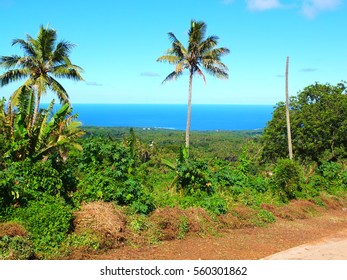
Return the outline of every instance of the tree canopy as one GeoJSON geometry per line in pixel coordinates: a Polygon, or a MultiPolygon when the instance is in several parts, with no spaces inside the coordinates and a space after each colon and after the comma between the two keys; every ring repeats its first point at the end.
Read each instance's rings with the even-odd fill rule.
{"type": "MultiPolygon", "coordinates": [[[[347,100],[346,83],[342,82],[335,85],[316,83],[305,88],[295,96],[291,98],[290,106],[291,126],[294,158],[304,161],[309,160],[317,161],[322,160],[333,160],[340,156],[344,157],[347,156],[347,100]]],[[[285,110],[285,104],[281,101],[275,108],[272,118],[266,126],[262,140],[264,144],[263,157],[268,160],[273,161],[288,156],[285,110]]]]}
{"type": "Polygon", "coordinates": [[[24,84],[17,89],[11,96],[11,102],[16,106],[18,102],[18,96],[22,91],[22,87],[31,87],[35,94],[36,98],[36,107],[34,111],[33,124],[39,111],[40,99],[48,90],[53,91],[58,97],[61,103],[69,103],[68,94],[62,85],[55,78],[64,78],[76,80],[83,80],[81,74],[82,68],[72,63],[69,58],[69,54],[74,46],[74,45],[66,41],[57,42],[57,34],[55,30],[41,26],[37,38],[34,38],[27,34],[27,40],[21,39],[14,39],[11,45],[19,45],[24,52],[24,56],[14,55],[0,57],[0,66],[8,70],[0,76],[0,86],[2,87],[10,83],[26,78],[24,84]]]}
{"type": "Polygon", "coordinates": [[[173,45],[165,52],[167,53],[156,60],[159,62],[167,62],[170,64],[175,65],[175,70],[168,75],[164,80],[163,83],[171,80],[175,80],[182,75],[185,69],[189,71],[188,109],[186,131],[186,146],[189,147],[189,140],[191,117],[192,84],[194,74],[200,75],[206,83],[206,79],[203,70],[215,77],[226,79],[228,78],[228,69],[226,65],[221,62],[221,57],[229,53],[229,49],[222,47],[217,48],[219,38],[213,35],[206,38],[206,32],[207,26],[205,22],[192,20],[188,34],[188,44],[187,48],[182,44],[172,32],[168,33],[169,38],[173,45]]]}

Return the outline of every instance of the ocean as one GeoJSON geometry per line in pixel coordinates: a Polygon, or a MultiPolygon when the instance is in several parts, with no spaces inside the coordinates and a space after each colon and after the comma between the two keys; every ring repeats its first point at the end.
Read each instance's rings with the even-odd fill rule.
{"type": "MultiPolygon", "coordinates": [[[[187,111],[187,105],[168,104],[164,105],[160,104],[153,105],[141,104],[73,104],[73,112],[78,114],[78,120],[81,121],[83,126],[127,127],[148,128],[160,128],[178,130],[185,130],[187,111]]],[[[203,131],[210,130],[254,130],[263,129],[272,116],[273,105],[196,105],[192,104],[192,111],[191,130],[203,131]]]]}

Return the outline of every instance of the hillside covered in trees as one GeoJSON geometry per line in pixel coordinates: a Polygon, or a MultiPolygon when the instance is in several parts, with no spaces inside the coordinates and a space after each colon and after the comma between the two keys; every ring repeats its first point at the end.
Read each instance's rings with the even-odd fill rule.
{"type": "Polygon", "coordinates": [[[0,63],[7,71],[0,76],[2,86],[22,78],[27,79],[14,93],[10,100],[1,99],[0,107],[0,259],[43,259],[66,258],[75,250],[96,251],[127,245],[155,244],[163,240],[182,239],[189,234],[206,235],[216,233],[221,228],[265,226],[287,216],[278,210],[287,207],[291,201],[307,201],[305,211],[314,211],[315,207],[328,208],[332,200],[339,205],[346,205],[347,183],[346,149],[347,115],[346,85],[342,82],[336,85],[318,84],[309,85],[291,99],[290,112],[292,120],[292,132],[294,159],[289,161],[288,156],[284,103],[278,103],[269,122],[263,132],[251,131],[191,132],[188,146],[181,131],[162,130],[158,129],[146,130],[127,128],[84,127],[77,121],[65,90],[55,78],[82,80],[80,73],[81,69],[68,60],[72,45],[63,41],[57,43],[54,30],[41,28],[37,39],[15,40],[24,48],[25,56],[2,56],[0,63]],[[61,104],[57,111],[53,110],[54,100],[47,109],[40,108],[40,98],[48,90],[55,92],[61,104]]]}

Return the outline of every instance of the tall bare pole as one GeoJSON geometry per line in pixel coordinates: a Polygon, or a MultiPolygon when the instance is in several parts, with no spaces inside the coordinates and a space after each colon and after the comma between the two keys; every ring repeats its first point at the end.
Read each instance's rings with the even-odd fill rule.
{"type": "Polygon", "coordinates": [[[289,60],[289,56],[287,56],[286,63],[286,74],[285,72],[286,80],[285,86],[286,102],[286,113],[287,129],[288,147],[289,153],[289,157],[291,161],[293,157],[292,145],[291,130],[290,122],[289,103],[288,83],[288,76],[289,60]]]}

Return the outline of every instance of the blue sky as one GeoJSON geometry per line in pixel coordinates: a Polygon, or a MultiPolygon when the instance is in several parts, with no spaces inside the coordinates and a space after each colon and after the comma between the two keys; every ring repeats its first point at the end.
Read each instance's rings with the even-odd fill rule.
{"type": "MultiPolygon", "coordinates": [[[[0,55],[23,54],[19,48],[10,44],[14,38],[25,38],[27,33],[35,37],[41,25],[48,25],[57,31],[59,40],[68,40],[76,45],[71,54],[71,61],[84,69],[83,75],[85,82],[60,81],[68,91],[72,103],[163,103],[170,104],[187,103],[188,75],[182,76],[179,80],[161,85],[162,80],[173,70],[171,65],[155,62],[171,45],[166,34],[171,31],[186,45],[190,19],[205,21],[207,25],[207,35],[216,35],[220,38],[219,46],[230,48],[230,54],[222,59],[229,68],[229,80],[219,80],[207,74],[207,84],[197,75],[193,85],[193,104],[274,104],[284,99],[285,82],[284,78],[286,57],[290,56],[289,77],[289,94],[294,95],[305,87],[315,82],[336,84],[342,80],[347,80],[347,5],[345,0],[179,0],[172,1],[158,0],[131,0],[100,1],[62,0],[58,1],[36,0],[0,0],[0,55]]],[[[8,97],[17,85],[0,88],[0,96],[8,97]]],[[[49,100],[54,96],[49,94],[45,100],[49,100]]]]}

